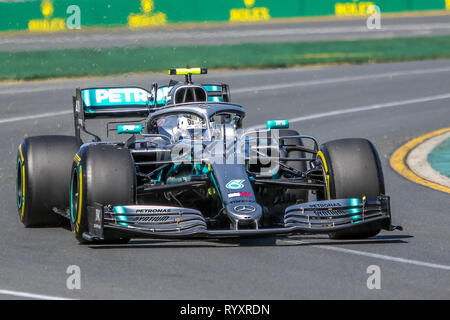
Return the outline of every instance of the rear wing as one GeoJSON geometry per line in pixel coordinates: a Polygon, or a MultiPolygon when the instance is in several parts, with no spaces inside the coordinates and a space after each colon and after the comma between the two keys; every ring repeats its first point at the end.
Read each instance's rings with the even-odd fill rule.
{"type": "Polygon", "coordinates": [[[153,95],[145,89],[138,87],[110,87],[106,88],[94,88],[76,89],[76,94],[73,98],[73,105],[75,128],[75,136],[80,140],[80,131],[82,130],[96,137],[95,135],[87,131],[85,127],[85,119],[106,118],[110,117],[117,118],[129,117],[133,118],[140,117],[146,117],[151,112],[151,108],[154,107],[153,99],[153,95]]]}

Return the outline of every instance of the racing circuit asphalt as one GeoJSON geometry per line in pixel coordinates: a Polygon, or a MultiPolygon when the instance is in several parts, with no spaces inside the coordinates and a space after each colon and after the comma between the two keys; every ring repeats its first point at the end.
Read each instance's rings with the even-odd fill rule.
{"type": "Polygon", "coordinates": [[[390,168],[388,160],[396,148],[415,137],[450,125],[450,59],[437,61],[263,70],[221,71],[210,70],[208,80],[230,83],[233,101],[245,106],[247,111],[246,126],[263,124],[267,119],[297,119],[290,125],[302,133],[316,136],[322,142],[345,137],[361,137],[370,139],[379,151],[384,171],[387,192],[392,198],[393,222],[404,227],[405,231],[383,232],[375,238],[361,241],[333,241],[324,236],[297,236],[289,239],[272,237],[255,239],[208,241],[135,240],[124,246],[102,246],[78,245],[71,232],[63,228],[25,229],[19,221],[15,199],[15,163],[17,148],[23,137],[44,134],[72,134],[71,99],[76,86],[129,85],[150,86],[152,81],[167,82],[167,76],[160,74],[125,75],[116,77],[36,82],[0,85],[0,298],[43,298],[47,297],[102,299],[344,299],[450,299],[450,194],[427,188],[405,179],[390,168]],[[68,290],[66,286],[68,265],[78,265],[81,269],[81,290],[68,290]],[[381,289],[368,290],[366,283],[369,265],[378,265],[381,271],[381,289]]]}

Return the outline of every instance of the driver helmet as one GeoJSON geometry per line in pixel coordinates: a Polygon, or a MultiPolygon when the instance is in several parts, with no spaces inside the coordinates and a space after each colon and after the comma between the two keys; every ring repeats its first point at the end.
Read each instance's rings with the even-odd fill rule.
{"type": "Polygon", "coordinates": [[[204,120],[200,117],[195,115],[183,115],[178,118],[178,127],[180,130],[183,137],[188,138],[201,138],[205,132],[206,128],[206,124],[204,120]]]}

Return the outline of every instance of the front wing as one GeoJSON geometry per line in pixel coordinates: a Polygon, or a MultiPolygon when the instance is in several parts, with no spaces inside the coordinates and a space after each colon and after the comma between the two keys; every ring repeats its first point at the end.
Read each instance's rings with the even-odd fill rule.
{"type": "Polygon", "coordinates": [[[88,208],[89,233],[84,233],[83,237],[88,240],[100,240],[104,238],[104,230],[108,229],[132,238],[213,238],[247,236],[306,234],[330,233],[343,230],[348,230],[366,224],[376,223],[382,228],[390,231],[403,228],[391,224],[390,201],[388,196],[381,195],[374,199],[359,198],[317,201],[294,205],[286,208],[284,218],[284,227],[270,228],[238,229],[214,230],[208,229],[206,221],[200,211],[186,208],[165,206],[135,205],[114,206],[97,204],[88,208]]]}

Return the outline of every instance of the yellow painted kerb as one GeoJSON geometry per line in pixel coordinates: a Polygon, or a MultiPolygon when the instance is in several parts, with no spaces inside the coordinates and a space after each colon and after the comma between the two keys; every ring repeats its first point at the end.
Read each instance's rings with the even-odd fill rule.
{"type": "Polygon", "coordinates": [[[450,188],[438,184],[424,179],[418,176],[408,168],[405,162],[405,159],[409,152],[419,144],[431,138],[445,133],[450,131],[450,128],[444,128],[426,134],[409,141],[394,152],[390,159],[390,163],[391,167],[401,175],[407,179],[411,181],[443,192],[450,193],[450,188]]]}

